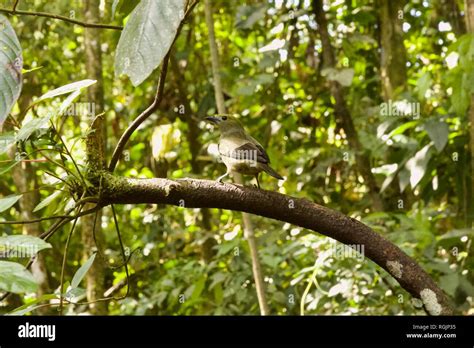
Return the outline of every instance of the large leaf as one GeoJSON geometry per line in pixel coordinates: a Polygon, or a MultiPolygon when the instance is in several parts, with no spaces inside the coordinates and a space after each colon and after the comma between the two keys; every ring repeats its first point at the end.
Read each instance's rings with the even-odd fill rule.
{"type": "Polygon", "coordinates": [[[431,157],[431,152],[428,151],[431,147],[431,144],[428,144],[415,154],[416,155],[406,162],[406,167],[410,172],[410,184],[413,189],[422,179],[425,174],[428,163],[431,157]]]}
{"type": "Polygon", "coordinates": [[[40,238],[28,235],[11,235],[0,237],[0,253],[5,253],[9,257],[16,257],[14,256],[23,257],[29,257],[33,256],[41,250],[51,248],[51,245],[40,238]]]}
{"type": "Polygon", "coordinates": [[[142,0],[133,11],[121,35],[118,45],[115,60],[115,71],[116,75],[125,74],[129,76],[134,86],[138,85],[146,79],[159,65],[168,51],[173,42],[184,13],[185,0],[142,0]]]}
{"type": "Polygon", "coordinates": [[[424,126],[424,127],[428,134],[430,138],[433,142],[438,152],[441,152],[444,148],[448,140],[449,132],[449,126],[445,122],[441,121],[433,120],[429,120],[424,126]]]}
{"type": "Polygon", "coordinates": [[[0,126],[7,117],[20,94],[22,86],[22,72],[23,62],[21,46],[11,25],[5,16],[0,14],[0,126]]]}
{"type": "Polygon", "coordinates": [[[35,292],[37,288],[37,284],[32,274],[22,265],[18,263],[6,261],[0,261],[0,289],[10,292],[16,293],[35,292]]]}
{"type": "Polygon", "coordinates": [[[96,254],[94,253],[77,271],[73,277],[72,281],[71,282],[71,287],[73,288],[77,288],[84,277],[92,265],[94,261],[96,254]]]}
{"type": "Polygon", "coordinates": [[[0,212],[2,212],[8,209],[14,205],[21,197],[23,195],[11,195],[13,196],[8,196],[0,199],[0,212]]]}

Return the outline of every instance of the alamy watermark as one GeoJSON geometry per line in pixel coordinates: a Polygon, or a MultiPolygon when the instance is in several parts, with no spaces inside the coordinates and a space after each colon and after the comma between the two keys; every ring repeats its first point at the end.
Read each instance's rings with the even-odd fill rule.
{"type": "Polygon", "coordinates": [[[340,259],[353,258],[360,262],[364,261],[365,255],[365,246],[362,244],[358,244],[348,245],[344,244],[331,240],[331,244],[332,256],[336,259],[340,259]]]}
{"type": "Polygon", "coordinates": [[[406,100],[396,101],[388,100],[388,102],[384,102],[380,104],[380,115],[388,117],[393,116],[400,116],[404,117],[408,116],[414,119],[418,119],[420,116],[420,103],[416,102],[409,102],[406,100]]]}
{"type": "Polygon", "coordinates": [[[73,103],[62,113],[62,117],[63,116],[94,117],[96,114],[96,104],[92,102],[79,102],[75,103],[73,103]]]}
{"type": "Polygon", "coordinates": [[[7,242],[0,245],[0,258],[29,258],[36,255],[41,249],[36,245],[32,244],[32,245],[25,244],[21,245],[11,244],[7,242]]]}
{"type": "Polygon", "coordinates": [[[244,149],[246,150],[239,149],[241,150],[237,150],[233,151],[231,157],[234,159],[248,163],[250,167],[256,167],[258,162],[258,152],[259,151],[255,150],[244,149]]]}

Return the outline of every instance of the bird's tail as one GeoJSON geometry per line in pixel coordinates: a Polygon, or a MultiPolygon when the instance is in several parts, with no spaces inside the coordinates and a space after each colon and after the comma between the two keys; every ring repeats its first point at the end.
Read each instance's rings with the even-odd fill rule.
{"type": "Polygon", "coordinates": [[[273,177],[279,180],[283,180],[285,179],[269,166],[268,165],[264,165],[263,168],[264,171],[273,177]]]}

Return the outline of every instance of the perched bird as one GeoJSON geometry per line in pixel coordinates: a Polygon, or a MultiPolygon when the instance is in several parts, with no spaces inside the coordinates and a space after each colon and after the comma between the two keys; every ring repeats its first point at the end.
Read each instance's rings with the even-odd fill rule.
{"type": "Polygon", "coordinates": [[[234,172],[246,175],[254,175],[257,181],[257,184],[260,189],[258,177],[260,172],[264,171],[278,180],[283,180],[283,177],[270,167],[270,160],[264,148],[252,136],[248,135],[243,127],[235,117],[228,115],[218,115],[210,117],[206,117],[206,119],[219,127],[220,133],[219,152],[222,160],[227,168],[226,173],[217,179],[221,183],[223,178],[234,172]]]}

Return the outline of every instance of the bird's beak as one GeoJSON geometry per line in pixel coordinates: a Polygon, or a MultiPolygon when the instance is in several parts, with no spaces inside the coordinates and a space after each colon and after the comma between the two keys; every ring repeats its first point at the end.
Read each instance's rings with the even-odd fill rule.
{"type": "Polygon", "coordinates": [[[214,124],[217,124],[221,122],[221,119],[217,117],[209,116],[210,117],[206,117],[205,119],[214,124]]]}

